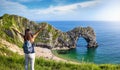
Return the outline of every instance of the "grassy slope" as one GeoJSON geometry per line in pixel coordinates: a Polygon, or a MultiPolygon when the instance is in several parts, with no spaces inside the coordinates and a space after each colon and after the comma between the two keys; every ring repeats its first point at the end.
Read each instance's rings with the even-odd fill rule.
{"type": "MultiPolygon", "coordinates": [[[[35,70],[120,70],[120,66],[116,65],[108,65],[110,64],[102,65],[98,65],[100,66],[93,64],[87,63],[83,63],[79,65],[75,64],[66,63],[62,62],[57,62],[50,60],[46,60],[42,58],[36,58],[35,65],[35,70]]],[[[21,57],[16,55],[16,56],[7,57],[5,56],[0,56],[1,60],[0,58],[0,70],[24,70],[24,59],[22,55],[21,57]]]]}
{"type": "MultiPolygon", "coordinates": [[[[58,62],[51,60],[46,60],[42,58],[36,58],[35,63],[35,70],[120,70],[120,65],[103,64],[99,65],[94,64],[90,63],[73,64],[69,63],[62,62],[58,62]]],[[[24,70],[24,56],[21,56],[16,53],[14,53],[6,48],[4,47],[6,46],[1,44],[0,47],[0,70],[24,70]]]]}

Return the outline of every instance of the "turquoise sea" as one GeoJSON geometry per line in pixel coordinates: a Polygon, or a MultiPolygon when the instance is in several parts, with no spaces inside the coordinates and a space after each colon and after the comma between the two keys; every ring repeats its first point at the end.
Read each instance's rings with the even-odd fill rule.
{"type": "Polygon", "coordinates": [[[95,21],[48,21],[48,23],[52,25],[56,28],[64,32],[68,31],[74,28],[75,27],[80,26],[85,27],[90,26],[94,29],[96,33],[97,41],[99,45],[96,49],[94,48],[89,49],[86,47],[87,43],[81,36],[78,41],[77,46],[76,48],[71,50],[66,54],[62,55],[65,56],[67,58],[78,61],[93,62],[93,63],[102,64],[106,63],[119,64],[120,62],[120,22],[111,22],[95,21]]]}

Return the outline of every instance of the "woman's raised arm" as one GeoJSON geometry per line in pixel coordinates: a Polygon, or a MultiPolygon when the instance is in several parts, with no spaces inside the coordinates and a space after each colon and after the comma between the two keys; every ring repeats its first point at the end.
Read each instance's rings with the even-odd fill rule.
{"type": "Polygon", "coordinates": [[[24,35],[17,30],[13,28],[12,28],[14,31],[18,33],[24,38],[24,35]]]}
{"type": "Polygon", "coordinates": [[[37,30],[33,36],[35,38],[38,36],[39,32],[43,30],[44,29],[46,25],[43,25],[42,28],[41,27],[38,31],[37,30]]]}

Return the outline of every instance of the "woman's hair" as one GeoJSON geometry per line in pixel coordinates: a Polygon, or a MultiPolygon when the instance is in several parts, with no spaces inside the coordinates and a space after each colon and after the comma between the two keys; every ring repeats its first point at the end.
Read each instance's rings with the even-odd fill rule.
{"type": "Polygon", "coordinates": [[[33,39],[33,37],[32,33],[30,29],[26,29],[25,32],[24,40],[27,41],[25,40],[30,40],[32,37],[33,39]]]}

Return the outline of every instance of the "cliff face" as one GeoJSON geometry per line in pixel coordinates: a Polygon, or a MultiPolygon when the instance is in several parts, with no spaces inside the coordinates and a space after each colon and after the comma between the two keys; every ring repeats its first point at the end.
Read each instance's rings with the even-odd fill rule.
{"type": "Polygon", "coordinates": [[[31,29],[33,33],[38,30],[41,26],[41,25],[46,24],[46,28],[42,31],[39,34],[35,42],[36,42],[36,45],[41,46],[42,46],[53,49],[58,48],[58,49],[63,48],[67,49],[74,48],[76,47],[77,41],[79,37],[83,37],[87,42],[88,43],[88,47],[96,47],[97,45],[96,38],[94,30],[90,27],[82,28],[84,27],[79,27],[75,28],[72,30],[67,32],[63,32],[57,29],[45,22],[40,23],[36,23],[25,18],[20,16],[14,15],[13,15],[6,14],[1,17],[0,18],[0,31],[1,29],[0,36],[1,38],[8,41],[8,42],[13,43],[19,46],[20,47],[22,46],[23,40],[21,36],[12,30],[12,28],[14,28],[23,33],[24,35],[24,31],[26,28],[30,28],[31,29]]]}

